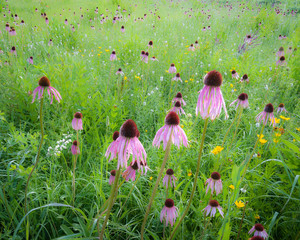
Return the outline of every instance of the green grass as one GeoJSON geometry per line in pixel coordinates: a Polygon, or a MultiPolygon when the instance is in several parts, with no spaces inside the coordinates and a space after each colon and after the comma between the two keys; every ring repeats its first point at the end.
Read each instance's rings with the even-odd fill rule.
{"type": "MultiPolygon", "coordinates": [[[[104,155],[112,139],[113,132],[119,130],[125,120],[134,119],[141,134],[139,139],[147,152],[147,162],[152,171],[139,178],[130,195],[134,182],[125,182],[120,189],[106,229],[106,239],[140,239],[140,230],[149,198],[164,156],[164,151],[153,147],[152,142],[157,130],[164,125],[164,118],[176,93],[180,90],[187,104],[184,108],[187,115],[180,117],[180,123],[189,140],[189,147],[173,148],[166,168],[173,168],[177,180],[175,189],[169,190],[169,197],[173,199],[180,215],[186,207],[192,187],[196,167],[204,121],[195,115],[198,93],[203,87],[202,79],[206,72],[215,69],[223,75],[222,91],[230,118],[224,121],[224,112],[213,122],[209,121],[196,194],[189,212],[176,235],[176,239],[220,239],[219,233],[226,222],[218,213],[205,228],[203,211],[209,200],[204,183],[215,169],[219,156],[211,153],[214,148],[221,145],[227,130],[235,117],[236,111],[228,105],[243,91],[249,95],[250,108],[244,110],[235,140],[227,154],[236,124],[231,130],[221,153],[223,192],[215,198],[220,203],[228,220],[223,240],[237,238],[243,211],[234,204],[235,199],[248,202],[239,239],[249,239],[248,231],[257,222],[263,223],[271,239],[299,239],[300,199],[299,182],[300,166],[299,162],[300,74],[299,42],[300,38],[299,16],[276,14],[275,7],[284,12],[300,9],[298,2],[288,1],[274,4],[256,1],[251,3],[230,1],[232,8],[229,12],[225,1],[198,2],[140,1],[66,1],[0,1],[0,47],[4,53],[0,55],[1,66],[0,79],[0,239],[26,239],[26,228],[24,222],[24,189],[28,175],[34,164],[40,139],[39,116],[39,101],[32,102],[31,92],[38,86],[39,77],[46,75],[62,96],[62,101],[51,105],[47,95],[44,104],[44,122],[45,140],[42,148],[40,161],[31,179],[28,195],[30,209],[37,209],[30,213],[30,239],[94,239],[98,237],[95,216],[110,194],[109,171],[116,168],[117,160],[108,162],[104,155]],[[278,127],[285,129],[281,137],[274,137],[277,132],[267,125],[264,130],[266,145],[259,144],[255,152],[261,155],[252,159],[243,183],[239,183],[240,177],[238,170],[244,160],[249,158],[261,128],[256,126],[255,117],[270,101],[276,108],[281,103],[285,104],[289,121],[280,120],[278,127]],[[76,191],[75,208],[71,208],[72,202],[72,156],[69,143],[56,155],[49,147],[55,148],[62,139],[76,140],[76,134],[71,125],[73,114],[78,111],[82,112],[84,129],[79,136],[81,154],[78,159],[76,173],[76,191]],[[246,36],[257,32],[259,45],[239,54],[238,48],[246,36]],[[4,7],[8,4],[11,13],[26,21],[24,26],[15,26],[17,36],[10,36],[5,29],[6,22],[13,26],[14,20],[4,7]],[[281,45],[286,50],[290,47],[299,49],[291,54],[285,53],[287,67],[276,67],[276,53],[281,45]],[[140,62],[140,51],[146,50],[149,40],[154,41],[154,47],[149,49],[149,57],[155,56],[159,61],[140,62]],[[171,81],[173,76],[165,71],[174,63],[184,82],[171,81]],[[247,74],[250,80],[248,84],[230,78],[233,67],[241,75],[247,74]],[[113,25],[112,20],[118,5],[122,6],[118,14],[124,18],[113,25]],[[201,47],[193,52],[187,50],[196,39],[201,47]],[[116,50],[118,60],[113,62],[108,60],[112,50],[116,50]],[[46,12],[50,22],[47,26],[40,12],[46,12]],[[75,32],[63,22],[67,18],[75,27],[75,32]],[[121,67],[127,79],[114,74],[121,67]],[[12,46],[16,46],[17,58],[9,53],[12,46]],[[143,21],[133,20],[143,16],[146,12],[148,17],[143,21]],[[27,64],[26,58],[34,58],[34,65],[27,64]],[[109,18],[101,25],[101,13],[109,18]],[[286,39],[278,40],[278,34],[287,35],[286,39]],[[202,28],[210,25],[212,30],[203,32],[202,28]],[[121,25],[125,25],[125,34],[120,31],[121,25]],[[48,46],[49,39],[53,39],[53,46],[48,46]],[[93,12],[97,6],[100,13],[93,12]]],[[[146,239],[167,239],[170,232],[159,220],[160,212],[164,204],[166,192],[161,183],[146,225],[146,239]]],[[[100,217],[100,226],[105,218],[100,217]]]]}

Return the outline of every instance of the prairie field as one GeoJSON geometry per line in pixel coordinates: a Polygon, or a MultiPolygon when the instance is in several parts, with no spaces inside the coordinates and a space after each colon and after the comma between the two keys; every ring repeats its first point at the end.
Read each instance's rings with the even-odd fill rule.
{"type": "Polygon", "coordinates": [[[117,239],[152,239],[261,240],[300,240],[300,57],[299,52],[300,42],[299,1],[159,1],[105,0],[101,1],[83,0],[0,0],[0,239],[117,239]]]}

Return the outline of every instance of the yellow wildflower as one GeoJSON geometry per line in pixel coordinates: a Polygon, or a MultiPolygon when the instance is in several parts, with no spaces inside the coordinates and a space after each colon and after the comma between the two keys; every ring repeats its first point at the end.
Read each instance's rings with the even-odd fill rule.
{"type": "Polygon", "coordinates": [[[181,128],[184,128],[184,125],[181,125],[181,128]]]}
{"type": "MultiPolygon", "coordinates": [[[[280,119],[276,118],[275,117],[275,122],[276,124],[280,123],[280,119]]],[[[272,121],[271,117],[269,120],[272,121]]]]}
{"type": "Polygon", "coordinates": [[[233,84],[230,84],[230,87],[233,88],[233,84]]]}
{"type": "Polygon", "coordinates": [[[262,144],[264,144],[268,141],[265,139],[261,139],[263,138],[259,139],[259,142],[262,144]]]}
{"type": "Polygon", "coordinates": [[[189,80],[185,80],[186,84],[188,81],[189,80]]]}
{"type": "Polygon", "coordinates": [[[280,140],[276,138],[272,140],[275,142],[273,143],[278,143],[279,141],[280,140]]]}
{"type": "Polygon", "coordinates": [[[286,121],[290,120],[290,118],[287,118],[281,115],[280,118],[286,121]]]}
{"type": "Polygon", "coordinates": [[[103,47],[98,47],[100,49],[103,47]]]}
{"type": "Polygon", "coordinates": [[[277,137],[280,137],[281,135],[281,133],[275,133],[276,138],[277,137]]]}
{"type": "Polygon", "coordinates": [[[300,128],[296,128],[297,131],[300,131],[300,128]]]}
{"type": "Polygon", "coordinates": [[[149,131],[145,130],[146,133],[149,131]]]}
{"type": "Polygon", "coordinates": [[[233,190],[236,188],[232,185],[230,185],[229,188],[231,188],[233,190]]]}
{"type": "Polygon", "coordinates": [[[260,139],[261,139],[265,136],[262,134],[259,135],[258,133],[257,137],[260,139]]]}
{"type": "Polygon", "coordinates": [[[105,49],[106,53],[107,52],[111,51],[109,49],[105,49]]]}
{"type": "Polygon", "coordinates": [[[127,80],[127,78],[128,77],[124,76],[124,80],[127,80]]]}
{"type": "Polygon", "coordinates": [[[151,181],[153,179],[152,175],[149,179],[151,181]]]}
{"type": "Polygon", "coordinates": [[[237,91],[237,89],[234,89],[234,91],[237,91]]]}
{"type": "Polygon", "coordinates": [[[260,219],[260,217],[257,213],[255,216],[255,219],[260,219]]]}
{"type": "Polygon", "coordinates": [[[221,152],[224,148],[220,146],[216,146],[211,152],[215,155],[216,155],[221,152]]]}
{"type": "Polygon", "coordinates": [[[96,54],[99,56],[101,56],[101,54],[96,54]]]}
{"type": "Polygon", "coordinates": [[[188,173],[189,178],[191,175],[192,177],[192,172],[190,170],[188,173]]]}
{"type": "Polygon", "coordinates": [[[245,204],[241,201],[235,201],[235,205],[239,208],[241,208],[245,206],[245,204]]]}

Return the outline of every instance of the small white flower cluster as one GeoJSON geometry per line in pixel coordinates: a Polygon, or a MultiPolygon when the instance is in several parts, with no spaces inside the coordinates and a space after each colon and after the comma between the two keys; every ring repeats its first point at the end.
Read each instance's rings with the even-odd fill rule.
{"type": "Polygon", "coordinates": [[[47,155],[50,156],[60,156],[61,152],[63,149],[67,149],[67,145],[70,143],[72,143],[72,141],[71,139],[73,135],[71,134],[63,134],[63,139],[56,142],[57,145],[54,148],[50,146],[48,149],[47,155]]]}

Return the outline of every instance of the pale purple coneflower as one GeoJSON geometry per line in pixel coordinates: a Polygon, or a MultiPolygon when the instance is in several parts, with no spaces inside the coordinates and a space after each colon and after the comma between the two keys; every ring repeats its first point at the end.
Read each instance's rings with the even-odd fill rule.
{"type": "Polygon", "coordinates": [[[195,48],[193,44],[192,43],[188,49],[188,51],[195,51],[195,48]]]}
{"type": "Polygon", "coordinates": [[[254,231],[254,236],[259,236],[264,238],[264,239],[268,238],[268,235],[264,228],[262,224],[258,223],[256,224],[252,227],[248,233],[249,234],[251,235],[254,231]]]}
{"type": "Polygon", "coordinates": [[[280,103],[277,109],[277,113],[280,114],[282,112],[287,112],[287,109],[286,111],[285,107],[283,103],[280,103]]]}
{"type": "Polygon", "coordinates": [[[276,63],[277,67],[278,65],[283,66],[287,65],[287,62],[285,61],[285,57],[283,56],[282,55],[276,63]]]}
{"type": "Polygon", "coordinates": [[[48,94],[51,99],[50,105],[51,104],[53,103],[53,95],[57,101],[60,102],[61,98],[62,99],[60,94],[55,88],[50,86],[50,80],[45,76],[43,76],[39,81],[39,87],[36,88],[33,92],[33,98],[32,103],[33,103],[36,97],[37,92],[38,94],[38,99],[41,99],[43,95],[44,90],[47,88],[47,90],[48,94]]]}
{"type": "Polygon", "coordinates": [[[264,240],[264,238],[259,236],[254,236],[249,240],[264,240]]]}
{"type": "Polygon", "coordinates": [[[123,26],[121,26],[121,32],[124,33],[125,31],[125,27],[123,26]]]}
{"type": "Polygon", "coordinates": [[[234,70],[232,70],[231,73],[232,78],[238,79],[239,77],[238,73],[234,70]]]}
{"type": "Polygon", "coordinates": [[[284,56],[284,48],[282,47],[280,47],[278,53],[277,51],[276,56],[280,57],[283,56],[284,56]]]}
{"type": "Polygon", "coordinates": [[[33,57],[31,55],[27,60],[27,61],[29,64],[33,64],[33,57]]]}
{"type": "Polygon", "coordinates": [[[141,60],[142,62],[145,56],[145,51],[141,51],[140,58],[141,56],[141,60]]]}
{"type": "Polygon", "coordinates": [[[117,157],[117,144],[116,140],[117,140],[119,136],[119,132],[117,131],[116,130],[113,134],[113,142],[111,143],[107,149],[106,154],[105,152],[105,157],[110,159],[109,160],[110,161],[115,158],[117,157]],[[109,157],[110,155],[110,158],[109,157]]]}
{"type": "Polygon", "coordinates": [[[53,40],[51,38],[48,43],[48,46],[53,46],[53,40]]]}
{"type": "Polygon", "coordinates": [[[160,216],[160,220],[162,223],[164,218],[166,221],[166,226],[167,226],[169,222],[171,226],[173,226],[175,222],[177,217],[178,217],[178,213],[177,212],[178,208],[174,206],[174,201],[171,199],[166,199],[165,204],[165,205],[162,210],[160,216]]]}
{"type": "Polygon", "coordinates": [[[71,30],[73,31],[71,32],[75,32],[75,27],[73,26],[71,30]]]}
{"type": "Polygon", "coordinates": [[[276,124],[275,118],[273,113],[274,109],[273,105],[270,103],[265,106],[264,111],[263,111],[257,115],[256,120],[258,122],[263,122],[264,125],[266,125],[266,123],[267,125],[269,118],[271,122],[270,125],[273,125],[274,128],[276,124]]]}
{"type": "Polygon", "coordinates": [[[241,79],[240,82],[245,82],[249,83],[249,79],[247,74],[244,74],[241,79]]]}
{"type": "Polygon", "coordinates": [[[80,152],[78,145],[78,143],[75,139],[75,142],[74,140],[71,147],[71,151],[73,155],[77,155],[81,153],[80,152]]]}
{"type": "Polygon", "coordinates": [[[16,48],[14,45],[13,47],[12,47],[10,52],[15,55],[17,55],[16,48]]]}
{"type": "Polygon", "coordinates": [[[127,168],[122,175],[125,180],[128,181],[129,181],[130,178],[133,181],[135,181],[136,175],[136,173],[139,168],[137,161],[134,161],[134,163],[131,163],[127,168]]]}
{"type": "Polygon", "coordinates": [[[197,40],[196,40],[194,45],[195,47],[196,48],[200,48],[200,46],[197,40]]]}
{"type": "Polygon", "coordinates": [[[211,27],[209,26],[206,28],[209,30],[211,30],[211,27]]]}
{"type": "Polygon", "coordinates": [[[153,61],[158,61],[158,59],[154,56],[150,59],[153,61]]]}
{"type": "Polygon", "coordinates": [[[180,92],[178,92],[175,97],[174,99],[173,97],[172,104],[173,104],[178,101],[184,106],[186,105],[185,101],[183,99],[182,93],[180,92]]]}
{"type": "Polygon", "coordinates": [[[250,34],[246,36],[244,40],[246,43],[250,44],[252,40],[252,36],[250,34]]]}
{"type": "Polygon", "coordinates": [[[282,40],[282,36],[281,33],[278,37],[279,40],[282,40]]]}
{"type": "Polygon", "coordinates": [[[163,186],[166,186],[167,189],[170,185],[172,188],[172,185],[175,189],[175,180],[177,180],[177,179],[174,175],[174,173],[173,169],[167,169],[166,172],[166,174],[163,179],[163,186]]]}
{"type": "Polygon", "coordinates": [[[82,113],[78,112],[77,111],[74,115],[74,117],[72,121],[72,125],[73,129],[77,131],[79,130],[83,130],[83,126],[81,125],[83,125],[82,118],[83,117],[82,113]]]}
{"type": "Polygon", "coordinates": [[[293,52],[293,48],[290,46],[287,51],[288,54],[289,52],[289,54],[293,52]]]}
{"type": "Polygon", "coordinates": [[[117,60],[116,53],[117,52],[113,51],[112,52],[110,56],[110,61],[112,61],[117,60]]]}
{"type": "Polygon", "coordinates": [[[111,170],[110,174],[109,183],[111,186],[113,184],[115,180],[116,170],[111,170]]]}
{"type": "Polygon", "coordinates": [[[49,20],[46,16],[45,21],[46,22],[44,23],[49,24],[49,20]]]}
{"type": "Polygon", "coordinates": [[[14,36],[16,35],[16,32],[14,27],[11,27],[10,32],[9,30],[9,35],[14,36]]]}
{"type": "Polygon", "coordinates": [[[176,68],[174,63],[172,63],[168,71],[168,73],[176,73],[176,68]]]}
{"type": "Polygon", "coordinates": [[[176,145],[179,149],[182,144],[186,147],[188,146],[188,141],[186,135],[184,131],[179,125],[180,121],[178,115],[174,111],[170,111],[167,115],[165,119],[165,125],[157,131],[157,132],[153,141],[153,146],[155,146],[159,148],[162,140],[163,144],[164,151],[170,138],[171,138],[172,143],[176,145]]]}
{"type": "Polygon", "coordinates": [[[185,115],[185,111],[182,109],[180,101],[176,101],[174,105],[174,107],[169,111],[173,111],[180,115],[183,114],[185,115]]]}
{"type": "Polygon", "coordinates": [[[64,22],[65,24],[66,26],[68,24],[68,20],[66,18],[64,22]]]}
{"type": "Polygon", "coordinates": [[[178,81],[182,82],[182,80],[180,76],[180,73],[176,73],[175,77],[171,79],[174,81],[178,81]]]}
{"type": "Polygon", "coordinates": [[[241,93],[236,100],[231,103],[230,106],[234,105],[237,101],[236,108],[234,109],[237,109],[240,105],[243,108],[248,108],[249,104],[248,99],[248,95],[245,93],[241,93]]]}
{"type": "Polygon", "coordinates": [[[10,31],[10,27],[8,23],[6,23],[5,28],[6,31],[10,31]]]}
{"type": "Polygon", "coordinates": [[[139,132],[135,123],[133,120],[129,119],[124,122],[120,129],[120,135],[116,141],[116,145],[118,157],[118,168],[123,167],[127,168],[127,162],[130,157],[131,154],[132,156],[132,162],[137,161],[138,167],[140,167],[140,161],[142,161],[145,165],[147,155],[142,144],[141,143],[138,138],[139,132]]]}
{"type": "Polygon", "coordinates": [[[145,176],[150,169],[150,171],[152,170],[148,167],[146,161],[145,163],[141,161],[140,164],[140,168],[139,169],[142,175],[144,174],[145,176]]]}
{"type": "Polygon", "coordinates": [[[2,49],[0,47],[0,54],[3,54],[4,53],[2,49]]]}
{"type": "Polygon", "coordinates": [[[201,30],[206,31],[206,27],[202,27],[204,28],[201,30]]]}
{"type": "Polygon", "coordinates": [[[148,44],[148,47],[152,47],[153,49],[153,41],[151,39],[148,44]]]}
{"type": "Polygon", "coordinates": [[[124,74],[121,68],[120,67],[116,73],[116,75],[120,75],[123,76],[124,74]]]}
{"type": "Polygon", "coordinates": [[[219,204],[218,201],[214,200],[210,200],[208,205],[203,209],[204,211],[205,213],[206,211],[206,216],[208,216],[210,214],[211,217],[214,217],[216,213],[217,208],[219,212],[224,219],[224,214],[222,210],[222,208],[219,204]]]}
{"type": "Polygon", "coordinates": [[[227,120],[228,116],[225,103],[220,87],[221,86],[223,81],[221,73],[217,71],[213,70],[206,74],[203,81],[205,86],[204,86],[202,90],[199,91],[199,95],[196,110],[196,115],[200,114],[203,119],[205,119],[209,118],[212,120],[216,119],[220,114],[223,107],[225,112],[225,117],[227,120]]]}
{"type": "Polygon", "coordinates": [[[211,189],[211,193],[212,195],[215,190],[217,196],[222,190],[222,183],[221,176],[218,172],[214,172],[211,174],[211,178],[207,179],[207,182],[206,180],[205,185],[208,184],[207,186],[206,193],[207,194],[209,190],[210,189],[211,189]]]}

